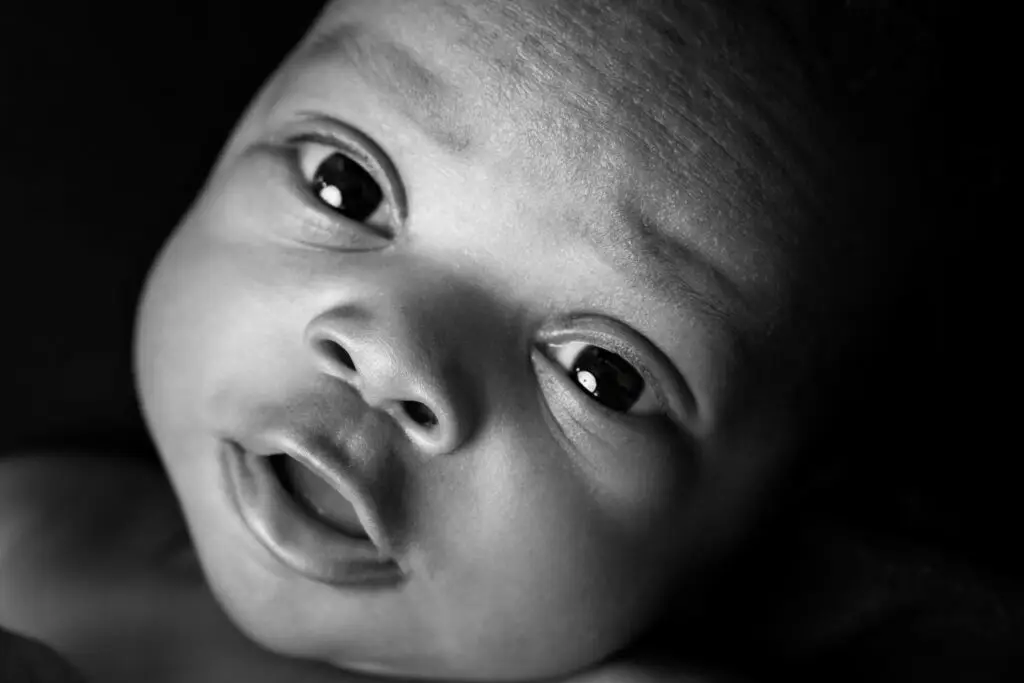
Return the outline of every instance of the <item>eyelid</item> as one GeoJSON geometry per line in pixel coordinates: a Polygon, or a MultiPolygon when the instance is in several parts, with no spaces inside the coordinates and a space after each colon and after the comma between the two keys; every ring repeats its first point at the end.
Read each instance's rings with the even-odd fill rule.
{"type": "Polygon", "coordinates": [[[298,123],[288,126],[277,135],[277,143],[283,147],[292,147],[302,142],[314,142],[337,148],[359,161],[381,186],[386,199],[392,208],[392,220],[397,230],[403,228],[408,215],[407,193],[396,168],[388,156],[377,143],[360,131],[334,118],[314,113],[302,112],[298,123]]]}
{"type": "Polygon", "coordinates": [[[576,341],[588,342],[619,355],[637,369],[651,388],[671,420],[685,424],[692,422],[696,409],[696,400],[681,374],[660,350],[644,337],[625,324],[603,316],[584,314],[562,318],[537,334],[537,341],[541,346],[576,341]]]}

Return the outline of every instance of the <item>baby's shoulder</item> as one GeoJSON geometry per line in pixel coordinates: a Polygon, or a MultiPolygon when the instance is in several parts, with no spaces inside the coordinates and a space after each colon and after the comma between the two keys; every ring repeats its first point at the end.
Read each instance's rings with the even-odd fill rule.
{"type": "Polygon", "coordinates": [[[76,574],[95,570],[108,572],[112,566],[157,561],[185,534],[185,527],[171,489],[158,464],[138,458],[117,457],[70,452],[18,453],[0,457],[0,576],[9,577],[31,574],[36,580],[65,573],[73,567],[76,574]]]}
{"type": "Polygon", "coordinates": [[[207,588],[192,552],[176,500],[159,466],[129,458],[93,456],[87,453],[54,453],[0,456],[0,629],[50,646],[89,679],[114,683],[145,680],[154,683],[217,683],[236,680],[264,683],[286,680],[307,683],[367,683],[367,679],[323,665],[287,659],[258,648],[232,625],[207,588]]]}
{"type": "Polygon", "coordinates": [[[112,633],[131,623],[136,631],[147,622],[136,613],[145,601],[138,598],[155,592],[146,587],[166,587],[167,557],[184,543],[185,531],[173,497],[157,465],[127,458],[95,456],[87,453],[13,453],[0,457],[0,625],[66,650],[65,646],[91,647],[83,638],[100,638],[105,630],[112,633]]]}
{"type": "Polygon", "coordinates": [[[175,682],[179,681],[264,680],[250,675],[255,667],[273,670],[230,625],[211,597],[192,554],[185,526],[171,488],[158,463],[141,459],[74,453],[26,453],[0,457],[0,627],[50,646],[92,680],[175,682]],[[220,675],[241,668],[245,676],[220,675]]]}

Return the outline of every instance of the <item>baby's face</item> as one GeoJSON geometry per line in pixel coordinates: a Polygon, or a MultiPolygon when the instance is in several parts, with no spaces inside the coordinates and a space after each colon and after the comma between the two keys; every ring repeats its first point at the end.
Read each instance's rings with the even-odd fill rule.
{"type": "Polygon", "coordinates": [[[577,74],[542,69],[494,16],[492,43],[467,41],[465,20],[434,2],[365,2],[328,10],[246,113],[197,202],[166,246],[148,282],[138,325],[137,368],[144,410],[193,534],[199,558],[218,599],[241,629],[270,650],[362,670],[457,678],[522,678],[558,674],[590,664],[629,642],[671,601],[686,606],[685,585],[743,528],[791,442],[797,416],[763,349],[786,314],[787,271],[795,266],[774,227],[760,226],[710,180],[694,186],[703,166],[692,162],[689,175],[656,154],[687,114],[653,125],[577,74]]]}

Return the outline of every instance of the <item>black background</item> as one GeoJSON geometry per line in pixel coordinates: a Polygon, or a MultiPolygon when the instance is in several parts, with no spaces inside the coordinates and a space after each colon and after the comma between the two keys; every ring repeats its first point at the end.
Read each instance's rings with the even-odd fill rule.
{"type": "MultiPolygon", "coordinates": [[[[0,357],[3,363],[2,435],[5,449],[67,446],[152,455],[134,399],[130,368],[131,327],[139,289],[154,254],[197,191],[228,132],[255,89],[297,39],[318,8],[315,2],[253,4],[239,1],[150,3],[3,3],[0,195],[0,357]]],[[[997,255],[1013,243],[1020,219],[1010,182],[1008,140],[1020,136],[1011,100],[1010,47],[1001,29],[1009,20],[979,4],[939,12],[933,2],[924,5],[935,48],[931,97],[915,112],[911,127],[928,191],[922,214],[931,225],[917,258],[930,264],[909,302],[913,324],[894,326],[889,363],[869,368],[890,412],[883,418],[866,404],[858,438],[872,450],[861,471],[866,495],[857,511],[870,525],[911,528],[1002,570],[1020,570],[1011,550],[1019,544],[1020,497],[1014,474],[1021,447],[1015,441],[1017,390],[1008,372],[1019,349],[1010,330],[1018,306],[997,304],[1004,265],[997,255]]]]}
{"type": "Polygon", "coordinates": [[[0,286],[5,398],[3,420],[5,447],[73,445],[79,447],[147,449],[130,375],[130,346],[133,315],[142,282],[153,256],[197,191],[243,106],[314,16],[318,3],[294,2],[283,12],[279,2],[261,10],[251,3],[220,0],[216,2],[128,3],[4,3],[3,94],[3,199],[0,286]]]}

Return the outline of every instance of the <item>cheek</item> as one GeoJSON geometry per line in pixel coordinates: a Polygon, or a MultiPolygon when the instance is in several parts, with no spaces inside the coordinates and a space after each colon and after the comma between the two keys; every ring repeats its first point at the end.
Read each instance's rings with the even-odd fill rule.
{"type": "Polygon", "coordinates": [[[167,431],[193,431],[205,425],[199,409],[207,403],[207,387],[216,386],[218,378],[231,371],[231,364],[239,362],[239,348],[262,349],[258,324],[266,318],[266,311],[260,312],[259,288],[245,278],[245,264],[240,259],[247,251],[218,237],[214,230],[228,218],[225,209],[231,205],[230,194],[210,189],[165,246],[148,278],[140,305],[136,328],[135,351],[136,374],[142,407],[158,440],[167,431]]]}
{"type": "Polygon", "coordinates": [[[195,388],[195,383],[202,376],[204,359],[209,355],[205,347],[212,338],[210,331],[218,311],[223,307],[217,299],[223,290],[211,265],[216,258],[190,235],[187,224],[167,245],[149,279],[140,309],[136,342],[136,361],[140,393],[145,411],[156,417],[167,417],[195,388]]]}
{"type": "MultiPolygon", "coordinates": [[[[628,642],[649,621],[668,585],[672,568],[664,537],[654,539],[641,525],[626,531],[617,516],[604,508],[591,483],[572,467],[566,454],[542,425],[534,425],[535,438],[507,440],[504,453],[492,448],[466,481],[465,503],[458,505],[460,519],[451,521],[448,528],[460,530],[442,540],[450,555],[433,578],[449,622],[458,624],[460,651],[485,653],[491,663],[501,662],[514,653],[550,670],[579,666],[603,656],[628,642]]],[[[506,665],[519,669],[524,664],[510,661],[506,665]]],[[[522,422],[525,429],[536,423],[522,422]]]]}

